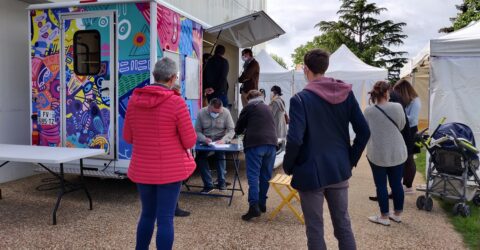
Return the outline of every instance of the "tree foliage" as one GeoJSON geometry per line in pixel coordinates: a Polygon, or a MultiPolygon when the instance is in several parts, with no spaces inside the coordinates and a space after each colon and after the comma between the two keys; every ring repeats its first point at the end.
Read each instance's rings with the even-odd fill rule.
{"type": "Polygon", "coordinates": [[[287,65],[283,59],[283,58],[275,54],[271,53],[270,56],[281,66],[286,69],[287,69],[287,65]]]}
{"type": "Polygon", "coordinates": [[[296,63],[303,61],[303,56],[310,48],[322,48],[332,52],[338,48],[341,44],[345,44],[355,54],[366,63],[374,66],[387,68],[389,71],[389,80],[393,81],[398,80],[400,69],[407,60],[406,58],[402,57],[407,52],[391,50],[391,47],[402,45],[404,40],[407,36],[403,32],[403,27],[407,25],[404,22],[396,23],[391,20],[381,20],[376,17],[389,10],[379,7],[374,3],[367,3],[367,0],[342,0],[342,4],[337,14],[340,15],[338,21],[322,21],[314,25],[323,33],[310,42],[297,48],[292,56],[296,63]]]}
{"type": "Polygon", "coordinates": [[[335,37],[339,34],[333,33],[328,33],[317,36],[315,36],[312,41],[307,42],[307,43],[296,48],[293,52],[292,57],[294,64],[303,64],[303,56],[310,50],[315,48],[319,48],[332,53],[339,48],[342,44],[341,39],[335,37]]]}
{"type": "Polygon", "coordinates": [[[464,27],[471,23],[472,21],[476,21],[480,20],[480,0],[464,0],[462,4],[458,5],[454,5],[459,12],[456,17],[449,18],[452,22],[452,26],[443,28],[438,31],[444,33],[449,33],[455,31],[464,27]]]}

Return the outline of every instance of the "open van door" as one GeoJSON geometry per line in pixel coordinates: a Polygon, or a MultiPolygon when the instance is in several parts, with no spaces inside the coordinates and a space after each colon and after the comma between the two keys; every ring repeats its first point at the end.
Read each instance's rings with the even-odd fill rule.
{"type": "Polygon", "coordinates": [[[114,69],[115,61],[115,19],[113,11],[100,11],[96,12],[83,12],[61,15],[61,80],[59,91],[61,95],[62,141],[63,146],[77,148],[97,148],[105,150],[107,159],[113,159],[115,154],[115,109],[116,105],[115,98],[115,73],[114,69]]]}

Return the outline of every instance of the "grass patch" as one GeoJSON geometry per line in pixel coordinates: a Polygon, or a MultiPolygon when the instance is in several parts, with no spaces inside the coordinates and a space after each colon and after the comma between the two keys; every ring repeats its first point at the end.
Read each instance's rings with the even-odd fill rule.
{"type": "MultiPolygon", "coordinates": [[[[446,212],[448,216],[450,221],[454,226],[454,227],[462,236],[466,245],[471,249],[480,249],[480,207],[475,206],[472,202],[467,203],[469,204],[471,211],[470,217],[465,218],[461,216],[453,216],[452,212],[454,203],[446,202],[448,201],[439,200],[440,205],[446,212]]],[[[420,172],[425,180],[426,176],[426,151],[422,149],[422,152],[417,155],[417,159],[415,160],[418,172],[420,172]]]]}

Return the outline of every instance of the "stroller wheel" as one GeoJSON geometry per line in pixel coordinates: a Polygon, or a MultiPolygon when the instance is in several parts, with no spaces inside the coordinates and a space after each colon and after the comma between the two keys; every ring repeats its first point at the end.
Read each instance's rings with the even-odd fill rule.
{"type": "Polygon", "coordinates": [[[473,200],[473,202],[476,206],[480,206],[480,194],[476,194],[473,199],[472,202],[473,200]]]}
{"type": "Polygon", "coordinates": [[[456,203],[453,207],[452,211],[454,216],[455,216],[461,213],[463,205],[462,203],[456,203]]]}
{"type": "Polygon", "coordinates": [[[426,198],[425,195],[422,195],[418,197],[416,203],[417,207],[419,210],[423,210],[425,206],[426,202],[426,198]]]}
{"type": "Polygon", "coordinates": [[[433,201],[431,197],[428,197],[426,200],[425,204],[424,209],[429,212],[432,211],[433,207],[433,201]]]}
{"type": "Polygon", "coordinates": [[[461,214],[463,217],[467,217],[470,216],[470,208],[469,206],[465,204],[465,205],[462,206],[461,214]]]}

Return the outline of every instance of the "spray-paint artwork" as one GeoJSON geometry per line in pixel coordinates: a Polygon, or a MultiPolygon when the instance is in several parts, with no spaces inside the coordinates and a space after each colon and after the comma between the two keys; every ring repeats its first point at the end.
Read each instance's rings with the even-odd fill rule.
{"type": "MultiPolygon", "coordinates": [[[[91,5],[81,7],[34,10],[30,12],[31,24],[32,112],[32,141],[33,145],[74,147],[81,148],[101,148],[111,153],[116,152],[115,159],[131,159],[131,146],[122,139],[124,121],[128,100],[134,89],[146,86],[150,81],[151,68],[150,55],[150,3],[126,3],[125,4],[91,5]],[[97,30],[100,34],[100,70],[94,74],[79,74],[75,69],[74,35],[81,30],[97,30]],[[113,10],[117,21],[113,32],[110,25],[112,21],[104,12],[113,10]],[[80,12],[90,16],[65,17],[62,24],[62,15],[80,12]],[[62,44],[64,49],[64,54],[61,58],[62,44]],[[62,42],[62,31],[64,38],[62,42]]],[[[202,27],[186,18],[158,4],[157,26],[158,36],[158,58],[162,57],[163,48],[178,53],[181,57],[179,68],[185,71],[185,62],[184,57],[201,58],[202,38],[202,27]]],[[[201,105],[200,100],[186,100],[193,120],[201,105]]],[[[181,80],[183,90],[185,85],[185,76],[181,80]]]]}

